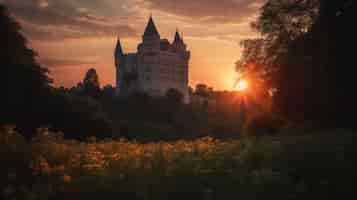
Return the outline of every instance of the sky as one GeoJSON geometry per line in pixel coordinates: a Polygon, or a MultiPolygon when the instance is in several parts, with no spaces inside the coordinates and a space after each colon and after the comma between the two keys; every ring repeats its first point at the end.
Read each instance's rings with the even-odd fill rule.
{"type": "Polygon", "coordinates": [[[82,80],[86,71],[90,68],[95,68],[99,74],[101,85],[115,84],[114,50],[118,34],[125,53],[136,51],[137,45],[140,41],[150,15],[152,15],[161,37],[172,41],[177,27],[183,34],[184,40],[191,52],[189,80],[192,87],[201,82],[218,90],[231,90],[235,78],[234,63],[239,59],[241,52],[239,41],[257,36],[256,32],[250,28],[250,24],[257,16],[263,0],[0,0],[0,3],[5,4],[16,19],[22,26],[24,35],[28,38],[28,45],[37,51],[39,62],[50,70],[50,74],[55,86],[72,87],[82,80]]]}

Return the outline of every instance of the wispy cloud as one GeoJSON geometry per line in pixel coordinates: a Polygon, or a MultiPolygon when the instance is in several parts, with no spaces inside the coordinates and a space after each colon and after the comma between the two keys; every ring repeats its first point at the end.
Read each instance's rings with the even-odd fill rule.
{"type": "Polygon", "coordinates": [[[77,60],[73,59],[63,59],[50,57],[42,58],[40,57],[39,61],[44,65],[48,67],[54,67],[52,68],[61,67],[73,67],[87,65],[92,65],[97,64],[93,61],[85,61],[82,59],[77,60]]]}
{"type": "Polygon", "coordinates": [[[33,39],[56,39],[60,40],[69,38],[90,37],[102,37],[115,35],[120,31],[124,37],[129,37],[136,36],[136,32],[134,28],[127,24],[123,24],[113,21],[108,17],[100,16],[93,13],[86,9],[81,9],[70,3],[72,1],[64,0],[59,1],[36,0],[26,0],[25,2],[21,0],[4,0],[5,3],[18,19],[21,21],[25,28],[25,32],[28,32],[33,39]],[[48,38],[45,37],[47,34],[48,38]]]}
{"type": "Polygon", "coordinates": [[[179,0],[181,1],[173,0],[147,0],[151,9],[156,9],[179,16],[187,17],[191,20],[201,23],[213,23],[217,24],[234,23],[239,23],[245,20],[255,14],[264,0],[179,0]]]}

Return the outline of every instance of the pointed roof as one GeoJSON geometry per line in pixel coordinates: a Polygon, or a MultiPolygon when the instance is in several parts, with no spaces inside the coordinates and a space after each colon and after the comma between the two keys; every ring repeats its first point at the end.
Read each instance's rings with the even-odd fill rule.
{"type": "Polygon", "coordinates": [[[177,29],[176,31],[174,41],[174,43],[182,42],[181,36],[180,35],[177,29]]]}
{"type": "Polygon", "coordinates": [[[156,27],[154,22],[152,16],[150,16],[147,26],[144,33],[144,36],[159,36],[159,34],[156,27]]]}
{"type": "Polygon", "coordinates": [[[183,45],[185,45],[183,39],[182,34],[181,36],[178,30],[179,29],[176,29],[175,37],[173,43],[175,45],[180,45],[178,46],[183,45]]]}
{"type": "Polygon", "coordinates": [[[118,37],[117,42],[115,50],[115,55],[117,56],[121,55],[119,56],[123,55],[123,52],[119,36],[118,37]]]}

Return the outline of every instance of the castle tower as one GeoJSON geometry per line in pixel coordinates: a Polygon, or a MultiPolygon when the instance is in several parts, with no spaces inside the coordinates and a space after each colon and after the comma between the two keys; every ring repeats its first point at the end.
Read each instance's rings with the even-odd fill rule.
{"type": "Polygon", "coordinates": [[[143,44],[139,45],[138,51],[143,53],[152,52],[156,52],[160,50],[160,35],[156,27],[153,19],[151,15],[148,22],[148,23],[145,29],[144,33],[142,37],[142,43],[143,44]]]}
{"type": "Polygon", "coordinates": [[[122,48],[119,36],[118,37],[117,42],[114,53],[114,58],[116,70],[116,93],[118,94],[122,87],[123,75],[124,58],[124,53],[122,48]]]}
{"type": "Polygon", "coordinates": [[[178,44],[182,42],[182,39],[178,31],[178,29],[176,29],[176,31],[174,39],[173,44],[178,44]]]}
{"type": "Polygon", "coordinates": [[[118,67],[119,67],[120,62],[122,59],[124,55],[124,52],[123,52],[119,36],[118,35],[117,42],[114,54],[115,62],[115,66],[118,67]]]}
{"type": "Polygon", "coordinates": [[[153,20],[152,16],[150,16],[142,38],[142,42],[138,48],[138,55],[137,60],[141,77],[139,77],[140,86],[141,90],[142,90],[151,95],[156,96],[158,92],[155,88],[159,87],[156,86],[158,77],[156,72],[160,65],[160,35],[153,20]]]}
{"type": "Polygon", "coordinates": [[[180,51],[184,51],[186,50],[186,46],[184,42],[182,37],[180,35],[178,31],[179,30],[176,30],[175,37],[174,36],[173,46],[174,46],[176,50],[180,51]]]}
{"type": "Polygon", "coordinates": [[[158,32],[154,22],[152,16],[150,16],[149,20],[144,33],[143,37],[143,41],[148,40],[153,40],[157,39],[160,40],[160,36],[159,32],[158,32]]]}

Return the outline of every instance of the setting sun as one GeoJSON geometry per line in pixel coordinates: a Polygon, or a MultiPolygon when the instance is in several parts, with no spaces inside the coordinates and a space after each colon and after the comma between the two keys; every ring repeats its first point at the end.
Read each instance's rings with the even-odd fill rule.
{"type": "Polygon", "coordinates": [[[247,89],[249,85],[247,81],[245,80],[242,80],[238,81],[238,82],[235,88],[237,91],[243,91],[247,89]]]}

